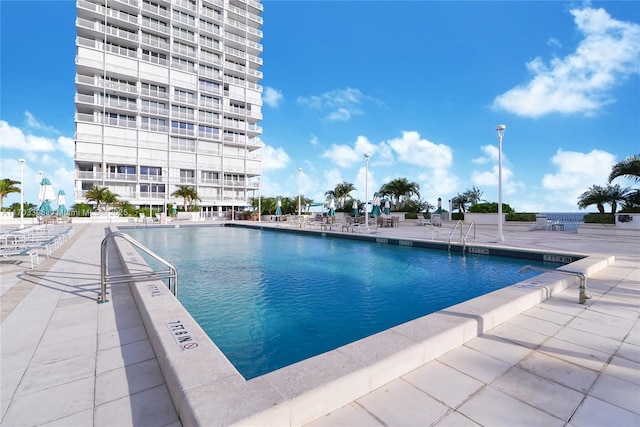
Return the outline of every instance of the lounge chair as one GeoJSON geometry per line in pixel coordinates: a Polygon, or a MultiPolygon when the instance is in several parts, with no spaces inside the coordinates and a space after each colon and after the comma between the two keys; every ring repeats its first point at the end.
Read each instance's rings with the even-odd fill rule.
{"type": "Polygon", "coordinates": [[[36,250],[32,249],[22,249],[4,248],[0,248],[0,256],[5,259],[7,259],[11,256],[29,256],[31,265],[31,269],[33,269],[35,265],[39,264],[38,254],[36,250]]]}
{"type": "Polygon", "coordinates": [[[424,231],[424,237],[426,238],[428,233],[431,233],[431,240],[434,240],[437,235],[438,235],[440,230],[439,228],[434,226],[431,222],[427,221],[423,223],[424,231]]]}

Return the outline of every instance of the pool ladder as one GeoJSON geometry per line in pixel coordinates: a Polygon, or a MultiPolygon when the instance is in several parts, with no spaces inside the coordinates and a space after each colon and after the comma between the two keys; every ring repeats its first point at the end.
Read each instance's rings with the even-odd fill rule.
{"type": "Polygon", "coordinates": [[[169,279],[168,285],[169,289],[177,299],[178,291],[178,282],[177,271],[174,266],[146,247],[125,233],[119,232],[111,232],[101,241],[101,290],[98,302],[101,303],[108,302],[107,295],[107,284],[153,281],[169,279]],[[167,270],[134,273],[114,275],[108,275],[108,254],[107,247],[109,241],[115,239],[115,237],[121,237],[167,267],[167,270]]]}
{"type": "Polygon", "coordinates": [[[460,228],[460,241],[463,245],[463,251],[462,249],[463,256],[466,249],[467,239],[472,229],[473,231],[473,242],[476,243],[476,225],[475,220],[471,222],[465,234],[462,225],[462,220],[458,220],[455,226],[449,235],[448,248],[449,253],[451,249],[452,238],[459,226],[460,228]]]}

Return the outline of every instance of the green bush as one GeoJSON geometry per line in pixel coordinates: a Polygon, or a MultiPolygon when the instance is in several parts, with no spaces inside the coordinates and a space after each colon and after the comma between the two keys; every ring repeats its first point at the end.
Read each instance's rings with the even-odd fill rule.
{"type": "Polygon", "coordinates": [[[506,222],[507,221],[512,221],[531,222],[535,222],[536,220],[536,214],[534,213],[508,213],[505,217],[506,222]]]}
{"type": "Polygon", "coordinates": [[[454,212],[456,213],[452,213],[451,218],[453,221],[457,221],[460,220],[464,221],[464,213],[460,212],[454,212]]]}
{"type": "MultiPolygon", "coordinates": [[[[484,203],[478,203],[470,207],[469,210],[470,213],[498,213],[498,203],[494,202],[486,202],[484,203]]],[[[508,204],[502,203],[502,209],[503,213],[514,213],[514,211],[508,204]]]]}
{"type": "Polygon", "coordinates": [[[615,224],[615,216],[612,214],[590,213],[585,215],[583,219],[584,223],[601,224],[615,224]]]}

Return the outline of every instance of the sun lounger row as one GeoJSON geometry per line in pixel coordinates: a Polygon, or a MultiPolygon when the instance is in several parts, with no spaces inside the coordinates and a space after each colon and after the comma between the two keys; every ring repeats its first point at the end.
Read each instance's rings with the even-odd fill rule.
{"type": "Polygon", "coordinates": [[[47,226],[37,226],[24,229],[16,230],[0,235],[0,246],[5,253],[14,252],[19,252],[33,250],[43,250],[48,257],[73,234],[73,228],[62,226],[55,227],[47,226]]]}

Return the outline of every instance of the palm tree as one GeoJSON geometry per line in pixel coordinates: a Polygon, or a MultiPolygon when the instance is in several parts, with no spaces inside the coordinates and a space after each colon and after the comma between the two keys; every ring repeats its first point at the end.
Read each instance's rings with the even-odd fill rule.
{"type": "Polygon", "coordinates": [[[611,207],[611,214],[615,214],[617,210],[617,206],[619,202],[625,202],[629,198],[632,193],[631,189],[627,187],[623,188],[617,184],[612,186],[608,185],[606,189],[607,197],[607,202],[611,207]]]}
{"type": "Polygon", "coordinates": [[[16,184],[21,184],[21,182],[17,181],[7,178],[0,180],[0,210],[2,210],[3,204],[3,200],[8,194],[21,192],[21,188],[16,186],[16,184]]]}
{"type": "Polygon", "coordinates": [[[609,195],[606,188],[598,185],[592,185],[588,190],[581,194],[578,198],[578,208],[583,209],[595,204],[600,214],[604,214],[605,212],[604,204],[608,203],[609,199],[609,195]]]}
{"type": "Polygon", "coordinates": [[[109,214],[109,206],[118,203],[118,199],[119,195],[115,193],[112,193],[108,188],[105,192],[104,190],[102,202],[106,204],[105,208],[107,213],[108,216],[109,214]]]}
{"type": "Polygon", "coordinates": [[[468,202],[467,196],[463,194],[458,194],[458,195],[452,198],[451,201],[452,205],[452,209],[458,209],[459,214],[460,213],[464,213],[466,210],[466,206],[468,202]]]}
{"type": "Polygon", "coordinates": [[[378,192],[382,196],[389,196],[397,210],[402,210],[404,207],[404,200],[414,195],[420,198],[419,188],[419,184],[414,182],[410,182],[405,178],[397,178],[383,185],[378,192]]]}
{"type": "Polygon", "coordinates": [[[615,178],[619,177],[623,177],[627,178],[636,182],[640,181],[640,155],[632,155],[626,159],[614,165],[611,172],[609,176],[608,182],[611,183],[615,178]]]}
{"type": "Polygon", "coordinates": [[[466,202],[471,204],[472,206],[476,204],[480,201],[484,201],[481,198],[483,194],[483,192],[474,186],[473,185],[472,189],[466,189],[466,190],[463,194],[466,200],[466,202]]]}
{"type": "Polygon", "coordinates": [[[98,209],[104,201],[106,192],[109,191],[107,187],[100,187],[93,185],[90,190],[87,191],[85,197],[87,201],[95,201],[98,209]]]}
{"type": "Polygon", "coordinates": [[[187,185],[179,185],[177,190],[171,194],[172,197],[176,197],[183,198],[183,204],[185,213],[188,209],[188,205],[190,205],[192,201],[201,200],[195,188],[187,185]]]}
{"type": "Polygon", "coordinates": [[[350,197],[350,192],[356,190],[354,184],[344,181],[341,183],[337,184],[334,190],[330,190],[325,192],[325,196],[333,195],[334,197],[339,203],[340,208],[344,208],[344,204],[346,200],[350,197]]]}

